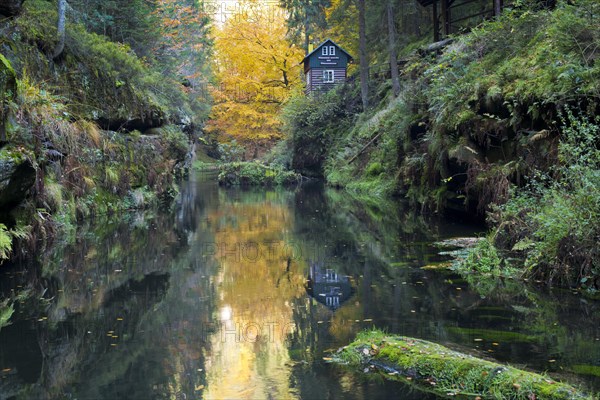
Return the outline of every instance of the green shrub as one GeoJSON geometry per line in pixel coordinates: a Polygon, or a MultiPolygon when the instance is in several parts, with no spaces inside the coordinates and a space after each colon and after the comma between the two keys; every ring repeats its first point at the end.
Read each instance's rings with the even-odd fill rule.
{"type": "Polygon", "coordinates": [[[486,274],[490,274],[496,276],[500,275],[501,271],[501,259],[493,243],[487,237],[478,242],[476,246],[468,250],[467,256],[463,260],[459,261],[457,265],[454,269],[460,272],[470,273],[473,272],[486,274]]]}
{"type": "Polygon", "coordinates": [[[371,162],[367,167],[365,172],[367,176],[375,177],[383,173],[384,169],[380,162],[371,162]]]}
{"type": "Polygon", "coordinates": [[[282,118],[284,122],[284,129],[290,143],[292,168],[307,176],[322,176],[324,164],[327,157],[332,154],[331,147],[333,142],[351,128],[354,117],[357,111],[357,103],[355,87],[351,85],[344,85],[326,93],[307,96],[300,94],[293,96],[283,109],[282,118]]]}
{"type": "Polygon", "coordinates": [[[292,171],[288,171],[281,168],[275,168],[266,166],[257,162],[234,162],[220,165],[220,172],[218,178],[220,184],[230,186],[230,185],[253,186],[292,185],[301,182],[302,176],[292,171]]]}
{"type": "Polygon", "coordinates": [[[0,261],[8,258],[12,250],[12,238],[10,234],[5,225],[0,223],[0,261]]]}

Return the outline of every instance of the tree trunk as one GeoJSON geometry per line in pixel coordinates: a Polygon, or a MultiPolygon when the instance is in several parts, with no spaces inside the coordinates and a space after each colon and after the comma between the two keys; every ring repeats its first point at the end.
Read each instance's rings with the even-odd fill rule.
{"type": "Polygon", "coordinates": [[[57,27],[58,37],[58,42],[55,48],[53,56],[55,60],[60,57],[64,50],[65,44],[65,31],[66,25],[65,27],[66,20],[65,16],[66,12],[66,0],[58,0],[58,23],[57,27]]]}
{"type": "Polygon", "coordinates": [[[388,38],[389,44],[389,51],[391,74],[392,86],[394,97],[398,97],[400,93],[401,88],[400,87],[398,65],[397,59],[396,42],[395,21],[392,0],[388,0],[387,7],[388,38]]]}
{"type": "MultiPolygon", "coordinates": [[[[421,11],[420,13],[421,8],[418,2],[418,0],[413,0],[412,5],[414,9],[415,21],[413,27],[414,25],[414,33],[417,37],[421,37],[421,29],[420,25],[421,19],[421,11]]],[[[401,9],[400,15],[403,15],[403,11],[401,9]]]]}
{"type": "Polygon", "coordinates": [[[362,102],[364,111],[368,108],[369,82],[369,63],[367,51],[366,28],[366,21],[365,0],[358,0],[359,22],[359,42],[360,64],[360,81],[362,102]]]}
{"type": "Polygon", "coordinates": [[[497,17],[499,17],[502,13],[503,4],[502,0],[494,0],[494,15],[497,17]]]}
{"type": "Polygon", "coordinates": [[[309,4],[308,0],[305,0],[304,9],[304,23],[305,43],[305,47],[307,56],[310,52],[310,29],[309,8],[309,4]]]}

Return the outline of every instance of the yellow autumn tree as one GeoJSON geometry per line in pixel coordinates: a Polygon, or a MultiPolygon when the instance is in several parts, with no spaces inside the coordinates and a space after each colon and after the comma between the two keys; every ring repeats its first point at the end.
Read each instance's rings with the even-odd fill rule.
{"type": "Polygon", "coordinates": [[[216,29],[215,46],[215,63],[214,70],[217,82],[213,95],[215,100],[211,118],[207,128],[209,132],[218,134],[221,141],[228,141],[234,139],[245,145],[250,152],[256,153],[258,148],[270,145],[276,139],[281,137],[281,123],[277,116],[282,104],[289,96],[293,88],[301,83],[301,70],[299,65],[303,58],[303,51],[286,40],[286,24],[284,11],[272,2],[240,1],[239,2],[235,13],[228,16],[224,23],[216,29]]]}

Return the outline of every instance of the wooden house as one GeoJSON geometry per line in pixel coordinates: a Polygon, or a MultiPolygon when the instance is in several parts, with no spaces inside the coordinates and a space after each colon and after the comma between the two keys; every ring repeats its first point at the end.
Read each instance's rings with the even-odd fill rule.
{"type": "Polygon", "coordinates": [[[345,82],[347,77],[347,65],[352,62],[353,58],[343,49],[331,40],[329,39],[322,43],[306,56],[303,61],[306,80],[306,93],[309,94],[316,92],[326,91],[336,86],[345,82]]]}

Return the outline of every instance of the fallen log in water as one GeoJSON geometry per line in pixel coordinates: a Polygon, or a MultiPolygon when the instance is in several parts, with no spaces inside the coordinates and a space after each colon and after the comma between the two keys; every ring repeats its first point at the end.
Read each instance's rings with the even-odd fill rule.
{"type": "Polygon", "coordinates": [[[479,399],[515,399],[532,400],[549,399],[554,400],[593,399],[592,395],[586,395],[568,384],[559,382],[547,376],[518,369],[451,350],[438,344],[418,339],[387,334],[380,331],[370,331],[359,334],[354,342],[340,350],[329,359],[335,363],[344,364],[367,373],[378,373],[388,379],[409,383],[421,390],[434,393],[442,397],[453,397],[479,399]]]}

